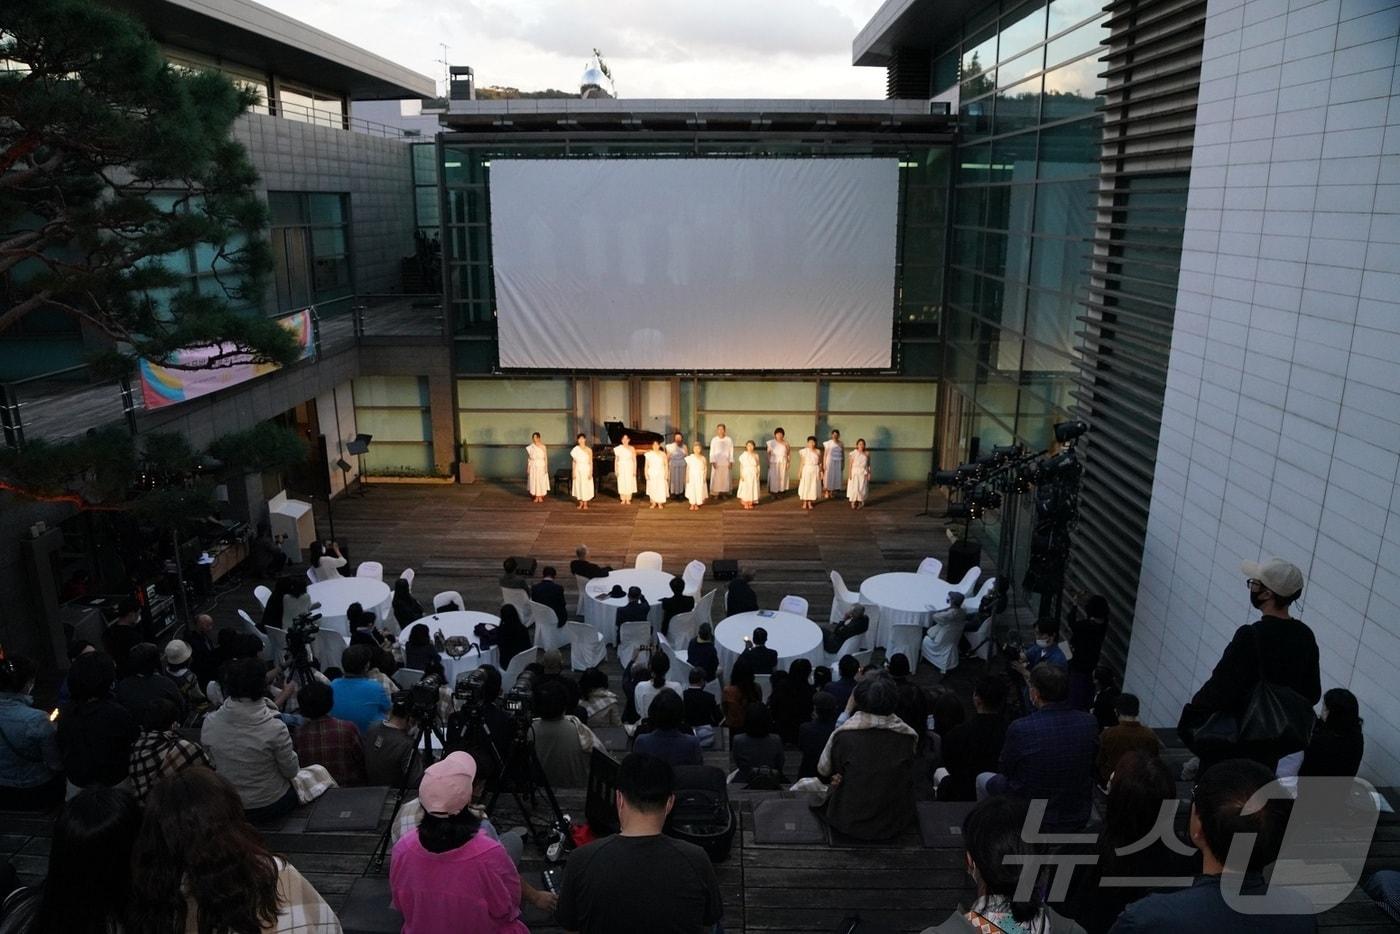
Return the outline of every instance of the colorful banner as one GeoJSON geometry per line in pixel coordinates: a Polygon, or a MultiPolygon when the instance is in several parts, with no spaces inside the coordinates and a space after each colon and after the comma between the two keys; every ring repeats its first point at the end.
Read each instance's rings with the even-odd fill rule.
{"type": "MultiPolygon", "coordinates": [[[[141,359],[139,369],[144,407],[149,410],[161,408],[203,396],[216,391],[234,386],[279,369],[276,364],[243,362],[228,363],[214,368],[188,369],[168,366],[141,359]]],[[[309,308],[278,319],[280,323],[294,334],[301,349],[298,359],[310,359],[314,354],[312,316],[309,308]]],[[[208,346],[179,350],[175,360],[184,366],[197,365],[221,352],[219,347],[208,346]]]]}

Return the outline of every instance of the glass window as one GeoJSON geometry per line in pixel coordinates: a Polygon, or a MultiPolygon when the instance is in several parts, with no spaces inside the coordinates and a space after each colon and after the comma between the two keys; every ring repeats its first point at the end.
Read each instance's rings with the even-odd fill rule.
{"type": "Polygon", "coordinates": [[[435,145],[431,143],[417,143],[411,145],[414,183],[420,185],[436,185],[437,178],[435,145]]]}
{"type": "Polygon", "coordinates": [[[307,222],[305,200],[298,193],[269,191],[267,196],[271,226],[280,226],[296,224],[303,224],[307,222]]]}
{"type": "Polygon", "coordinates": [[[1090,57],[1059,67],[1045,74],[1045,97],[1043,118],[1046,122],[1092,114],[1102,103],[1101,93],[1102,81],[1097,76],[1099,66],[1096,58],[1090,57]]]}
{"type": "Polygon", "coordinates": [[[1041,112],[1041,78],[1036,77],[1000,92],[996,95],[995,133],[999,135],[1027,130],[1039,124],[1041,112]]]}
{"type": "Polygon", "coordinates": [[[960,147],[958,151],[958,168],[957,181],[959,185],[978,183],[984,183],[991,180],[990,169],[991,147],[989,143],[980,145],[960,147]]]}
{"type": "Polygon", "coordinates": [[[932,93],[936,95],[958,84],[960,57],[956,47],[935,59],[932,68],[932,93]]]}
{"type": "Polygon", "coordinates": [[[1092,214],[1095,195],[1092,181],[1085,180],[1042,184],[1037,188],[1035,226],[1036,232],[1078,238],[1088,238],[1092,229],[1092,214]]]}
{"type": "Polygon", "coordinates": [[[1001,22],[1002,26],[999,43],[999,59],[1004,60],[1015,57],[1027,49],[1041,42],[1045,37],[1046,20],[1045,3],[1041,0],[1033,1],[1003,16],[1001,22]]]}
{"type": "Polygon", "coordinates": [[[1052,179],[1076,177],[1093,178],[1098,174],[1098,160],[1101,141],[1101,128],[1099,119],[1091,119],[1063,125],[1040,131],[1040,149],[1039,176],[1044,179],[1052,179]]]}
{"type": "Polygon", "coordinates": [[[343,255],[348,252],[346,241],[346,232],[344,228],[338,227],[331,228],[317,228],[312,230],[313,250],[317,256],[326,256],[343,255]]]}
{"type": "Polygon", "coordinates": [[[345,221],[344,200],[345,196],[335,193],[309,193],[308,198],[308,215],[311,223],[320,224],[339,224],[345,221]]]}
{"type": "Polygon", "coordinates": [[[1108,35],[1101,22],[1095,21],[1086,24],[1072,32],[1051,41],[1046,45],[1046,62],[1052,66],[1079,57],[1097,49],[1108,35]]]}
{"type": "Polygon", "coordinates": [[[1012,85],[1041,71],[1044,64],[1044,47],[1038,47],[1032,51],[1000,65],[998,69],[998,87],[1006,87],[1012,85]]]}
{"type": "Polygon", "coordinates": [[[997,138],[993,143],[992,154],[992,180],[1002,182],[1028,182],[1035,178],[1036,133],[1022,133],[1013,136],[997,138]]]}
{"type": "Polygon", "coordinates": [[[425,226],[438,227],[440,220],[438,193],[436,187],[424,187],[420,186],[415,188],[415,214],[417,226],[425,226]]]}
{"type": "Polygon", "coordinates": [[[1101,0],[1051,0],[1049,7],[1049,16],[1048,35],[1052,37],[1078,23],[1082,22],[1090,17],[1102,17],[1104,4],[1101,0]]]}
{"type": "Polygon", "coordinates": [[[989,32],[980,38],[968,43],[962,58],[961,79],[962,85],[961,96],[968,99],[979,96],[991,90],[995,85],[995,69],[997,38],[995,32],[989,32]]]}

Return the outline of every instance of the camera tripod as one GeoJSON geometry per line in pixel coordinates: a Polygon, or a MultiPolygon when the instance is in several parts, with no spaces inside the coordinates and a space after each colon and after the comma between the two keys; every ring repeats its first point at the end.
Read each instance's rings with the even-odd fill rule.
{"type": "Polygon", "coordinates": [[[405,763],[396,793],[395,803],[386,827],[371,858],[371,865],[377,870],[382,868],[387,854],[398,815],[406,798],[410,776],[414,773],[414,764],[421,757],[424,771],[434,763],[434,752],[432,746],[432,738],[437,737],[441,748],[446,749],[446,741],[442,732],[437,725],[435,716],[419,717],[415,712],[414,721],[420,728],[422,743],[421,751],[416,744],[405,763]]]}

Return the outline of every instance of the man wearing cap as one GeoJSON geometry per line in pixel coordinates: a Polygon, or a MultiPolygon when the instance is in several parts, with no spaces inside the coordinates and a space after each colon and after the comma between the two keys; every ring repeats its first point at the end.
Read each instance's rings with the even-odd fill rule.
{"type": "Polygon", "coordinates": [[[177,686],[184,701],[185,716],[183,722],[187,724],[195,724],[207,710],[209,705],[198,678],[191,668],[192,649],[188,643],[178,639],[173,639],[164,647],[165,675],[177,686]]]}
{"type": "Polygon", "coordinates": [[[529,934],[520,916],[521,885],[519,874],[501,843],[481,831],[482,817],[470,807],[477,768],[475,759],[466,752],[454,752],[424,771],[417,798],[424,813],[418,827],[407,833],[393,846],[390,879],[393,904],[404,916],[403,930],[422,934],[450,934],[467,931],[489,934],[529,934]]]}
{"type": "MultiPolygon", "coordinates": [[[[1252,606],[1262,614],[1258,621],[1238,628],[1206,683],[1196,692],[1182,718],[1183,726],[1198,726],[1214,712],[1242,714],[1261,675],[1271,684],[1293,690],[1315,706],[1321,697],[1319,654],[1313,631],[1303,622],[1290,616],[1290,606],[1301,596],[1305,578],[1295,565],[1276,557],[1260,563],[1247,561],[1242,564],[1252,606]]],[[[1273,769],[1279,756],[1298,750],[1239,750],[1273,769]]],[[[1200,772],[1214,763],[1202,757],[1200,772]]]]}

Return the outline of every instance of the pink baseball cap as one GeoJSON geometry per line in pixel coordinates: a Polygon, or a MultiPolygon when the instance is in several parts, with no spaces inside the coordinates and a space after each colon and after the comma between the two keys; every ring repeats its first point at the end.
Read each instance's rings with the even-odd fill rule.
{"type": "Polygon", "coordinates": [[[419,787],[419,801],[425,812],[437,817],[451,817],[459,813],[470,804],[473,794],[473,785],[478,766],[470,754],[458,751],[453,753],[424,771],[419,787]]]}

